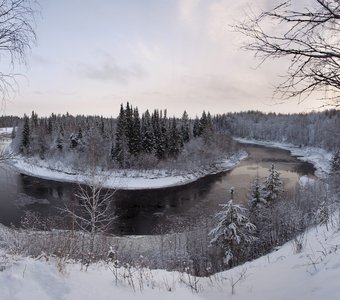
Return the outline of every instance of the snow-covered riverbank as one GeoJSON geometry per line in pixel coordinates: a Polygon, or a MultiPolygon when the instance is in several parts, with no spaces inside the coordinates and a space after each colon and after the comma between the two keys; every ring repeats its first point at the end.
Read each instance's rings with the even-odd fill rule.
{"type": "Polygon", "coordinates": [[[241,138],[234,138],[237,142],[243,143],[259,145],[276,148],[278,148],[290,151],[292,155],[303,161],[306,161],[311,163],[315,166],[316,170],[316,176],[321,178],[326,176],[330,171],[330,162],[333,154],[323,149],[314,147],[299,147],[295,145],[286,143],[275,142],[254,140],[247,139],[241,138]]]}
{"type": "Polygon", "coordinates": [[[186,172],[182,171],[152,170],[145,171],[127,170],[101,171],[96,172],[94,176],[90,172],[78,172],[60,163],[53,168],[45,161],[38,159],[31,158],[29,159],[19,155],[9,162],[9,166],[13,167],[19,172],[29,175],[41,178],[64,182],[90,183],[95,181],[108,188],[131,189],[151,189],[168,187],[184,185],[190,183],[208,175],[214,174],[229,170],[233,168],[248,156],[246,152],[241,151],[226,159],[216,163],[208,167],[195,171],[190,171],[186,172]]]}
{"type": "MultiPolygon", "coordinates": [[[[247,157],[247,152],[241,151],[229,158],[205,168],[194,171],[182,172],[184,171],[150,170],[145,171],[129,170],[97,171],[95,177],[96,182],[100,182],[104,186],[108,188],[131,189],[152,189],[176,186],[188,184],[208,175],[230,170],[247,157]]],[[[35,158],[28,158],[18,155],[8,164],[19,172],[36,177],[58,181],[65,182],[90,183],[94,181],[94,177],[90,172],[80,172],[68,167],[61,163],[54,163],[53,168],[48,162],[35,158]]],[[[316,167],[316,175],[323,178],[329,171],[332,154],[320,148],[308,147],[301,148],[296,145],[276,142],[262,141],[239,138],[235,138],[236,142],[254,144],[289,150],[293,156],[297,156],[301,160],[310,162],[316,167]]]]}

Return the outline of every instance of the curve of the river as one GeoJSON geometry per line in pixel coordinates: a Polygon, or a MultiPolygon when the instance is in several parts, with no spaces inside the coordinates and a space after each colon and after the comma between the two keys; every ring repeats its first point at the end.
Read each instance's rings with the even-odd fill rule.
{"type": "MultiPolygon", "coordinates": [[[[231,187],[235,188],[235,200],[241,202],[247,201],[247,197],[251,182],[257,174],[261,178],[267,176],[270,165],[274,163],[276,168],[280,173],[287,189],[294,187],[302,175],[313,177],[315,169],[311,164],[299,160],[291,156],[289,151],[261,146],[243,144],[243,146],[250,156],[232,170],[218,174],[207,176],[192,183],[182,186],[150,190],[119,191],[114,195],[113,208],[117,218],[112,230],[113,234],[151,234],[178,231],[197,226],[212,218],[219,208],[219,204],[224,203],[229,199],[229,191],[231,187]]],[[[43,216],[57,216],[58,220],[65,219],[58,208],[62,208],[65,202],[72,201],[74,192],[79,187],[75,184],[52,181],[21,174],[4,165],[0,165],[0,222],[6,225],[20,226],[21,220],[26,211],[34,211],[43,216]]]]}

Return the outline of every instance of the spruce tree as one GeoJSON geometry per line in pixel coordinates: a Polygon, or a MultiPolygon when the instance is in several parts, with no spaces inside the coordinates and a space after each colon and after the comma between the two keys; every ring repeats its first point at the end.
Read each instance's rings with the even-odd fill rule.
{"type": "Polygon", "coordinates": [[[21,152],[28,152],[29,148],[30,140],[31,136],[31,132],[29,123],[29,119],[27,115],[25,113],[24,118],[24,123],[22,133],[21,150],[21,152]]]}
{"type": "Polygon", "coordinates": [[[130,153],[134,155],[138,155],[141,151],[142,150],[141,147],[141,121],[139,115],[138,108],[134,108],[133,111],[133,123],[132,130],[131,143],[130,141],[131,146],[130,153]]]}
{"type": "Polygon", "coordinates": [[[63,150],[64,142],[64,131],[61,125],[59,131],[57,138],[56,143],[57,150],[58,148],[61,152],[63,150]]]}
{"type": "MultiPolygon", "coordinates": [[[[128,139],[126,135],[127,131],[128,131],[127,126],[126,115],[122,103],[121,105],[120,112],[118,117],[117,120],[117,124],[115,138],[115,142],[114,157],[115,161],[120,165],[118,166],[125,168],[127,165],[128,149],[128,139]]],[[[129,107],[128,103],[126,107],[129,107]]]]}
{"type": "Polygon", "coordinates": [[[162,149],[162,153],[158,153],[160,159],[163,159],[167,157],[169,152],[169,146],[168,129],[168,125],[167,112],[165,109],[162,117],[161,120],[161,133],[162,149]]]}
{"type": "Polygon", "coordinates": [[[33,111],[32,110],[31,119],[31,124],[32,128],[36,128],[38,125],[38,115],[33,111]]]}
{"type": "Polygon", "coordinates": [[[129,102],[127,102],[125,110],[125,137],[127,138],[128,150],[130,154],[133,154],[134,152],[134,130],[133,125],[134,127],[133,114],[133,110],[132,106],[130,106],[129,102]]]}
{"type": "Polygon", "coordinates": [[[265,180],[262,191],[263,193],[263,197],[267,203],[274,201],[278,198],[280,194],[284,192],[283,185],[283,183],[280,178],[280,175],[275,168],[274,164],[272,164],[270,169],[269,170],[269,175],[265,180]]]}
{"type": "Polygon", "coordinates": [[[142,138],[142,148],[143,152],[149,154],[153,152],[154,148],[154,143],[155,143],[152,125],[151,122],[151,117],[149,111],[147,110],[142,116],[141,136],[142,138]]]}
{"type": "Polygon", "coordinates": [[[165,139],[162,130],[162,118],[161,113],[157,110],[155,110],[153,114],[151,119],[152,121],[152,125],[154,136],[154,148],[155,156],[159,159],[163,159],[165,156],[165,139]]]}
{"type": "Polygon", "coordinates": [[[237,261],[240,257],[242,248],[248,243],[255,240],[253,233],[255,232],[256,228],[249,220],[246,216],[246,210],[244,207],[233,202],[233,187],[231,190],[231,198],[227,204],[221,205],[222,209],[216,214],[217,226],[208,233],[212,238],[210,242],[211,244],[221,248],[224,252],[224,262],[232,266],[233,262],[237,261]]]}
{"type": "Polygon", "coordinates": [[[180,151],[180,143],[181,137],[179,132],[177,128],[177,123],[175,118],[173,117],[171,122],[169,134],[169,156],[175,158],[177,157],[180,151]]]}
{"type": "Polygon", "coordinates": [[[260,181],[258,176],[257,175],[252,184],[250,198],[249,202],[250,202],[251,211],[267,203],[265,199],[263,197],[263,188],[260,184],[260,181]]]}
{"type": "Polygon", "coordinates": [[[181,134],[183,142],[184,143],[185,143],[189,142],[190,138],[190,127],[188,115],[186,111],[184,111],[181,120],[181,134]]]}
{"type": "Polygon", "coordinates": [[[193,137],[199,137],[200,135],[200,121],[198,117],[196,115],[195,121],[194,119],[193,130],[193,137]]]}
{"type": "Polygon", "coordinates": [[[205,111],[203,111],[202,115],[199,122],[199,136],[201,136],[208,126],[208,120],[207,115],[205,111]]]}

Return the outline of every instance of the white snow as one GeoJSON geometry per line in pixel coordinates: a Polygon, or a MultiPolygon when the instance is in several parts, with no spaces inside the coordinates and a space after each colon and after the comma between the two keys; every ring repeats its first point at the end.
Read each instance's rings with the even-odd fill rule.
{"type": "Polygon", "coordinates": [[[315,180],[312,178],[307,177],[309,176],[303,175],[305,176],[301,176],[299,179],[299,184],[303,186],[311,185],[314,184],[315,180]]]}
{"type": "Polygon", "coordinates": [[[280,148],[280,149],[289,150],[293,156],[297,156],[298,159],[312,163],[316,169],[316,176],[323,178],[329,173],[330,169],[330,162],[333,154],[321,148],[311,147],[299,147],[293,144],[276,142],[266,141],[253,140],[241,138],[234,138],[237,142],[252,144],[261,145],[269,147],[280,148]]]}
{"type": "Polygon", "coordinates": [[[78,263],[55,258],[47,258],[43,256],[39,259],[9,255],[0,250],[0,283],[1,289],[0,300],[51,300],[60,299],[71,300],[80,299],[84,300],[119,299],[129,300],[133,299],[150,300],[154,299],[217,300],[227,299],[242,300],[285,300],[289,299],[328,300],[340,299],[339,279],[340,275],[340,239],[339,224],[328,231],[322,226],[310,229],[301,239],[304,246],[301,253],[297,253],[293,242],[288,242],[276,251],[227,271],[216,274],[209,278],[196,278],[198,293],[190,288],[190,284],[195,278],[176,272],[169,272],[162,270],[132,269],[129,274],[128,269],[118,268],[119,280],[116,284],[112,265],[102,262],[90,265],[88,269],[78,263]],[[237,282],[232,293],[232,282],[237,282]],[[134,288],[129,284],[133,278],[134,288]],[[123,280],[124,273],[127,277],[123,280]]]}
{"type": "Polygon", "coordinates": [[[13,127],[7,127],[7,128],[5,127],[1,127],[0,130],[0,135],[3,134],[11,134],[13,129],[13,127]]]}
{"type": "MultiPolygon", "coordinates": [[[[104,187],[124,189],[143,189],[160,188],[187,184],[205,176],[229,170],[237,165],[239,162],[247,157],[247,153],[241,150],[240,152],[228,158],[200,171],[184,172],[171,172],[164,170],[141,171],[127,170],[100,171],[95,175],[96,181],[101,183],[104,187]]],[[[8,163],[21,173],[46,179],[50,179],[58,181],[67,182],[90,183],[93,179],[89,172],[85,173],[76,172],[74,169],[66,169],[61,163],[59,169],[57,164],[53,169],[45,162],[41,160],[32,158],[28,159],[17,154],[14,159],[8,163]]]]}

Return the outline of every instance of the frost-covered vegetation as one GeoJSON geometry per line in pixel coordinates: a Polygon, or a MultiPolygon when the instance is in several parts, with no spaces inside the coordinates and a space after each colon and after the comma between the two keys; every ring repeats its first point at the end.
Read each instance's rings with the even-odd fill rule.
{"type": "Polygon", "coordinates": [[[321,112],[314,112],[302,114],[280,114],[270,113],[268,114],[257,111],[252,111],[236,113],[231,113],[215,116],[214,121],[219,131],[229,131],[233,136],[251,139],[289,143],[303,147],[308,146],[319,147],[329,151],[337,151],[340,147],[340,135],[339,131],[340,125],[340,110],[328,110],[321,112]]]}
{"type": "MultiPolygon", "coordinates": [[[[274,164],[270,167],[267,178],[255,178],[251,186],[248,199],[233,199],[225,204],[215,220],[207,219],[202,226],[178,234],[158,235],[147,237],[112,237],[98,228],[91,232],[91,224],[87,223],[81,231],[77,226],[65,231],[63,222],[78,221],[77,216],[72,216],[72,210],[68,221],[64,218],[49,219],[36,215],[26,215],[23,221],[23,229],[0,228],[0,246],[6,253],[3,260],[18,254],[56,262],[56,267],[62,273],[76,265],[85,270],[90,270],[99,264],[111,272],[111,282],[115,282],[115,286],[129,286],[134,290],[142,290],[150,284],[157,284],[148,280],[155,274],[150,269],[163,269],[180,271],[177,278],[181,278],[179,282],[194,292],[203,292],[203,287],[200,283],[204,281],[200,276],[210,276],[208,280],[213,283],[215,276],[220,276],[218,272],[254,259],[277,249],[287,241],[291,241],[290,248],[293,253],[304,253],[306,249],[306,231],[314,226],[318,226],[330,231],[339,226],[339,198],[340,174],[339,153],[335,150],[331,163],[330,173],[327,178],[304,181],[293,190],[285,190],[274,164]],[[242,202],[248,205],[242,206],[237,202],[242,202]]],[[[247,277],[247,271],[241,267],[229,271],[228,279],[219,282],[224,288],[228,287],[232,295],[247,277]]],[[[317,273],[320,259],[309,254],[305,257],[309,259],[306,269],[313,274],[317,273]]],[[[336,252],[336,244],[325,256],[336,252]]],[[[337,143],[338,139],[333,139],[333,144],[337,143]]],[[[221,203],[225,203],[227,199],[221,199],[221,203]]],[[[8,266],[5,260],[4,269],[8,266]]],[[[172,291],[173,286],[167,290],[172,291]]]]}
{"type": "MultiPolygon", "coordinates": [[[[6,232],[2,245],[9,252],[38,256],[43,252],[48,256],[55,255],[77,260],[85,264],[106,258],[108,249],[114,248],[121,264],[138,265],[143,254],[143,263],[151,268],[161,268],[188,272],[196,276],[209,275],[266,254],[287,241],[293,240],[297,252],[303,247],[303,232],[312,226],[319,224],[328,228],[334,221],[334,214],[339,210],[339,151],[334,151],[327,183],[322,179],[299,185],[293,190],[285,190],[274,164],[270,167],[267,178],[255,178],[250,190],[248,199],[233,199],[223,206],[215,221],[207,218],[205,225],[179,234],[154,236],[154,243],[147,242],[143,244],[143,250],[136,250],[140,245],[136,239],[133,246],[119,238],[113,238],[89,223],[75,227],[70,231],[61,231],[63,220],[49,220],[36,216],[28,216],[23,222],[26,231],[11,230],[6,232]],[[239,202],[247,203],[244,208],[239,202]]],[[[198,165],[218,155],[225,145],[223,140],[212,137],[219,132],[226,138],[226,144],[230,150],[231,141],[224,131],[242,132],[245,137],[273,139],[279,138],[280,126],[267,126],[268,120],[276,124],[275,117],[286,126],[292,120],[319,120],[315,125],[305,126],[312,132],[317,132],[317,127],[324,121],[323,129],[334,130],[339,119],[335,112],[313,113],[309,116],[302,115],[278,116],[261,114],[256,123],[245,121],[258,113],[233,114],[211,117],[204,113],[200,119],[188,120],[185,113],[182,119],[167,119],[162,112],[155,111],[151,116],[146,112],[139,121],[139,126],[128,120],[132,110],[132,121],[138,121],[137,110],[128,106],[121,108],[121,113],[117,120],[94,117],[51,116],[50,118],[38,118],[33,112],[31,119],[27,117],[17,131],[14,146],[25,156],[38,156],[40,160],[54,159],[70,161],[70,157],[79,159],[90,166],[125,168],[141,167],[136,161],[151,158],[146,167],[154,166],[152,161],[157,161],[157,166],[166,166],[166,163],[179,164],[185,159],[185,153],[191,153],[192,158],[198,165]],[[177,137],[183,142],[178,153],[170,152],[176,148],[162,146],[169,145],[170,137],[177,137]],[[165,138],[161,144],[156,144],[155,134],[165,123],[167,129],[165,138]],[[135,144],[136,140],[133,135],[129,138],[129,128],[137,129],[143,139],[139,139],[140,143],[135,144]],[[204,155],[203,145],[210,145],[212,154],[218,148],[213,156],[204,155]],[[249,135],[255,124],[259,125],[259,135],[249,135]],[[189,132],[189,140],[184,142],[184,132],[189,132]],[[135,150],[137,144],[140,148],[139,152],[135,150]],[[182,134],[171,134],[171,131],[182,134]],[[215,146],[220,142],[222,147],[215,146]]],[[[336,138],[330,139],[320,134],[320,141],[316,135],[305,143],[309,145],[317,146],[316,140],[327,149],[336,150],[340,141],[336,138]]],[[[301,142],[297,133],[293,136],[289,134],[306,128],[301,126],[297,127],[289,125],[282,139],[295,143],[301,142]]],[[[78,215],[71,214],[69,220],[79,221],[78,215]]],[[[89,200],[92,195],[85,195],[89,200]]],[[[228,199],[221,199],[222,204],[228,199]]]]}
{"type": "Polygon", "coordinates": [[[138,110],[127,103],[125,107],[121,106],[118,119],[95,116],[85,116],[57,115],[53,114],[47,118],[40,118],[33,111],[31,117],[25,115],[18,128],[12,147],[13,151],[28,157],[34,157],[48,162],[55,167],[62,162],[62,165],[84,171],[95,168],[104,170],[117,169],[135,169],[142,170],[155,168],[160,169],[187,169],[200,168],[232,153],[233,149],[233,143],[228,133],[217,133],[214,128],[210,114],[203,112],[200,119],[190,120],[185,111],[181,118],[168,118],[166,111],[155,110],[152,114],[148,110],[140,116],[138,110]]]}
{"type": "Polygon", "coordinates": [[[269,299],[273,300],[286,299],[294,299],[325,300],[336,299],[340,297],[339,283],[340,265],[340,257],[339,253],[340,245],[339,219],[334,218],[333,223],[328,229],[321,225],[311,229],[301,236],[296,236],[303,246],[297,254],[294,240],[287,243],[275,251],[267,255],[229,270],[218,273],[208,277],[200,277],[183,272],[171,272],[163,270],[153,270],[147,267],[143,256],[139,256],[139,263],[134,265],[120,263],[114,248],[108,250],[102,261],[91,264],[86,264],[58,256],[49,256],[43,253],[36,257],[27,257],[6,253],[0,250],[0,273],[1,299],[6,300],[46,300],[63,299],[67,300],[82,299],[147,299],[165,299],[220,300],[224,299],[245,300],[251,299],[256,300],[269,299]]]}
{"type": "MultiPolygon", "coordinates": [[[[9,253],[13,253],[38,257],[42,252],[47,256],[54,255],[58,257],[75,260],[85,265],[106,259],[108,249],[113,248],[121,266],[127,264],[135,266],[141,263],[139,256],[143,255],[143,265],[153,268],[160,268],[170,270],[184,271],[197,276],[206,276],[246,262],[269,252],[286,242],[293,239],[297,248],[301,248],[303,244],[303,232],[312,226],[319,224],[329,226],[336,221],[334,215],[339,206],[339,195],[334,191],[338,188],[340,176],[335,173],[330,176],[331,185],[327,185],[321,180],[317,180],[297,186],[295,190],[283,192],[281,184],[276,185],[280,191],[274,200],[254,202],[254,198],[264,199],[268,192],[268,188],[265,183],[271,178],[272,167],[266,178],[260,179],[254,186],[255,194],[253,188],[249,190],[248,205],[242,206],[238,203],[241,199],[236,198],[224,205],[216,220],[207,217],[198,227],[188,228],[180,233],[139,237],[113,237],[105,231],[106,224],[111,222],[111,213],[105,221],[91,222],[97,216],[106,211],[105,194],[99,200],[104,208],[92,209],[97,202],[90,202],[96,194],[96,190],[89,188],[87,196],[82,194],[89,203],[85,207],[80,203],[75,204],[71,201],[68,205],[68,219],[63,212],[63,216],[51,218],[44,217],[35,213],[27,213],[23,219],[22,229],[3,229],[1,236],[1,247],[9,253]],[[89,217],[81,221],[88,213],[89,217]]],[[[228,199],[221,199],[222,204],[228,199]]]]}

